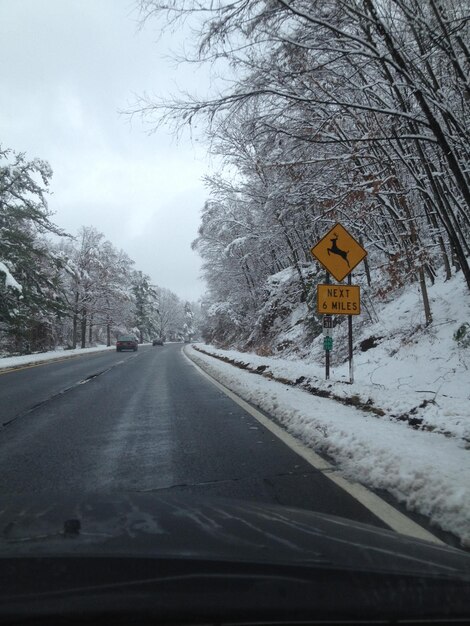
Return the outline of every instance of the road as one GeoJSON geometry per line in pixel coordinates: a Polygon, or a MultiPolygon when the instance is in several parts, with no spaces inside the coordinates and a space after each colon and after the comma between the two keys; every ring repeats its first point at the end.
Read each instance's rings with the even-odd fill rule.
{"type": "Polygon", "coordinates": [[[198,372],[183,353],[181,344],[168,344],[162,347],[141,346],[138,352],[101,352],[0,374],[0,392],[3,426],[0,432],[0,494],[29,494],[144,492],[170,490],[269,502],[315,510],[385,527],[383,522],[351,496],[335,485],[287,446],[198,372]]]}

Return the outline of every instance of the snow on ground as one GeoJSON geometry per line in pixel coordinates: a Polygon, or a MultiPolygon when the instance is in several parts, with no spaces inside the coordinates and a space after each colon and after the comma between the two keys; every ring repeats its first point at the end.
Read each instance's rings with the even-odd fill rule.
{"type": "Polygon", "coordinates": [[[189,347],[186,348],[192,359],[218,380],[247,400],[273,416],[291,433],[313,448],[332,457],[348,478],[378,489],[385,489],[410,508],[430,517],[433,522],[460,537],[462,544],[470,547],[470,452],[464,448],[459,440],[434,433],[416,431],[400,423],[388,421],[331,400],[318,397],[306,392],[233,366],[189,347]]]}
{"type": "MultiPolygon", "coordinates": [[[[355,382],[349,385],[348,364],[338,362],[332,367],[330,380],[326,382],[323,362],[322,338],[317,339],[308,357],[303,359],[262,356],[200,344],[190,350],[192,357],[219,380],[246,399],[270,414],[307,445],[332,457],[348,477],[371,487],[386,490],[411,509],[430,517],[433,522],[459,536],[463,544],[470,547],[470,349],[454,340],[455,331],[470,321],[470,308],[468,291],[461,277],[457,276],[449,282],[440,281],[429,289],[434,319],[429,328],[422,326],[422,306],[418,290],[413,287],[377,310],[378,322],[363,324],[355,339],[355,382]],[[375,347],[362,353],[359,343],[371,336],[380,337],[375,347]],[[238,367],[202,353],[201,350],[237,363],[238,367]],[[337,400],[317,396],[315,392],[332,394],[337,400]],[[356,406],[344,406],[345,401],[356,406]]],[[[334,330],[335,347],[346,341],[344,324],[334,330]]]]}
{"type": "MultiPolygon", "coordinates": [[[[329,381],[325,381],[323,338],[319,336],[306,358],[296,358],[291,354],[286,358],[274,356],[268,357],[232,350],[220,350],[212,346],[200,346],[212,353],[250,365],[252,369],[265,368],[265,374],[294,381],[303,378],[303,386],[309,385],[342,398],[352,398],[355,404],[367,404],[377,408],[390,420],[411,419],[423,430],[438,432],[461,439],[464,444],[470,445],[470,347],[462,347],[454,338],[454,333],[464,324],[470,322],[470,301],[467,288],[462,278],[458,276],[447,282],[439,282],[429,290],[434,320],[429,328],[422,327],[422,306],[419,292],[414,286],[377,311],[379,321],[354,330],[354,383],[350,385],[348,363],[334,358],[339,351],[346,359],[347,333],[346,323],[333,329],[334,347],[329,381]],[[380,338],[377,346],[364,352],[359,347],[362,341],[372,337],[380,338]]],[[[354,318],[353,325],[359,326],[354,318]]]]}
{"type": "Polygon", "coordinates": [[[61,349],[44,353],[40,353],[28,355],[14,356],[4,357],[0,359],[0,370],[15,367],[19,367],[42,362],[53,360],[66,358],[77,355],[116,349],[115,346],[108,347],[104,345],[100,346],[92,347],[82,349],[80,348],[69,350],[61,349]]]}
{"type": "MultiPolygon", "coordinates": [[[[57,350],[44,353],[39,353],[28,355],[0,357],[0,370],[15,367],[25,366],[47,361],[66,358],[77,355],[105,351],[115,351],[116,349],[115,345],[108,347],[105,344],[93,347],[70,349],[66,349],[62,348],[57,350]]],[[[149,343],[145,343],[141,345],[152,345],[149,343]]],[[[176,343],[174,342],[165,342],[168,343],[176,343]]]]}

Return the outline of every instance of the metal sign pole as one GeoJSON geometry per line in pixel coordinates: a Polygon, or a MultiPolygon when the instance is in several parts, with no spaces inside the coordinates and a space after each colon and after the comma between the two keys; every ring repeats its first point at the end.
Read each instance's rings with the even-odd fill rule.
{"type": "MultiPolygon", "coordinates": [[[[325,379],[329,381],[330,375],[330,352],[327,348],[327,350],[325,350],[325,379]]],[[[326,284],[330,284],[330,277],[329,272],[326,272],[326,284]]]]}
{"type": "MultiPolygon", "coordinates": [[[[348,315],[348,341],[349,363],[349,381],[351,385],[354,381],[353,360],[353,347],[352,324],[352,315],[348,315]]],[[[348,276],[348,285],[351,285],[352,281],[351,272],[348,276]]]]}

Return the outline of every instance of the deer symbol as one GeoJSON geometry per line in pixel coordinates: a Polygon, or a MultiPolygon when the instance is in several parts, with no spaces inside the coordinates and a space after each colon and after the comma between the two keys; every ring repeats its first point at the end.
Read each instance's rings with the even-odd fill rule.
{"type": "Polygon", "coordinates": [[[350,267],[350,265],[348,259],[347,260],[348,251],[344,251],[339,248],[338,249],[337,243],[338,235],[334,232],[334,237],[329,240],[333,243],[332,244],[331,248],[327,248],[328,255],[329,257],[330,253],[338,255],[344,259],[349,267],[350,267]]]}

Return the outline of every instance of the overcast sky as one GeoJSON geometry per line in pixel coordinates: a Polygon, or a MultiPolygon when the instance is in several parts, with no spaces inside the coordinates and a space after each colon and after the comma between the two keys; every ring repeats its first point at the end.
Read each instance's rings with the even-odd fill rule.
{"type": "Polygon", "coordinates": [[[211,167],[204,148],[187,136],[176,142],[168,128],[149,135],[139,118],[129,119],[119,113],[144,92],[167,96],[181,88],[192,90],[197,83],[200,92],[207,78],[194,74],[194,68],[175,68],[167,57],[170,47],[178,47],[176,36],[168,32],[159,41],[157,25],[148,24],[142,31],[137,28],[138,14],[133,0],[0,0],[0,143],[3,147],[25,152],[29,158],[39,157],[48,161],[54,172],[49,208],[54,211],[53,221],[74,235],[81,225],[93,225],[117,247],[124,249],[135,262],[135,267],[150,275],[154,283],[172,290],[184,299],[194,300],[203,294],[204,286],[200,279],[200,259],[189,247],[196,236],[201,208],[208,195],[201,178],[211,167]]]}

